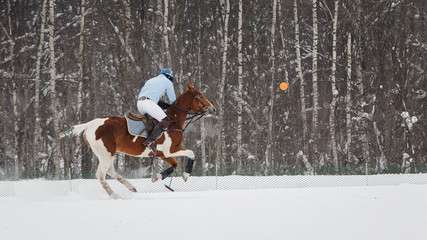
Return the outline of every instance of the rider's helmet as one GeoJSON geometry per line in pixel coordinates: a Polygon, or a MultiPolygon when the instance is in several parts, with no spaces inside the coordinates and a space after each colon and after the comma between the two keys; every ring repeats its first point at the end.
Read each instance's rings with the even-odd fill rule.
{"type": "Polygon", "coordinates": [[[168,68],[164,68],[166,69],[161,70],[160,74],[162,74],[166,76],[171,82],[174,82],[174,79],[172,71],[168,68]]]}

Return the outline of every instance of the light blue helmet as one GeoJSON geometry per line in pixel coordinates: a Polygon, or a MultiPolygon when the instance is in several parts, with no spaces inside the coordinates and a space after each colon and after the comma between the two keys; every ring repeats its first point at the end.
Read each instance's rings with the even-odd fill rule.
{"type": "Polygon", "coordinates": [[[166,76],[171,82],[174,82],[174,78],[173,73],[169,68],[164,68],[166,69],[161,70],[160,74],[162,74],[166,76]]]}

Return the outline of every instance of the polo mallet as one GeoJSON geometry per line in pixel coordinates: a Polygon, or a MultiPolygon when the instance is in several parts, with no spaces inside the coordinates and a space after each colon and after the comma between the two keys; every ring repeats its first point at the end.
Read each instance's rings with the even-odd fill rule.
{"type": "Polygon", "coordinates": [[[164,184],[165,187],[171,191],[174,192],[174,191],[175,190],[170,187],[173,179],[174,171],[171,176],[171,179],[169,185],[164,184]]]}

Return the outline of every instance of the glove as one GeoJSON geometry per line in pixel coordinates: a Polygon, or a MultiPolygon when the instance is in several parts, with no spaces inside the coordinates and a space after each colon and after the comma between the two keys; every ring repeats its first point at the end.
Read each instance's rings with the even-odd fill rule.
{"type": "Polygon", "coordinates": [[[164,110],[170,107],[170,104],[166,103],[162,101],[160,101],[159,100],[158,105],[164,110]]]}

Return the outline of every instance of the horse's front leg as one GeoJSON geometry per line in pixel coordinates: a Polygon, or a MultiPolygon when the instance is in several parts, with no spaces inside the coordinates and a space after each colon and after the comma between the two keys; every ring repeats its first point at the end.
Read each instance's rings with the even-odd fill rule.
{"type": "MultiPolygon", "coordinates": [[[[172,166],[168,168],[160,173],[155,174],[152,178],[152,182],[155,182],[161,179],[162,180],[163,180],[172,174],[176,168],[171,164],[172,166]]],[[[194,163],[194,158],[188,158],[187,163],[185,170],[185,171],[182,176],[185,182],[187,181],[189,177],[192,172],[194,163]]],[[[176,160],[172,158],[165,158],[161,157],[163,160],[169,163],[170,160],[173,160],[175,163],[176,161],[176,160]]]]}
{"type": "Polygon", "coordinates": [[[167,158],[163,160],[167,161],[166,159],[170,158],[177,157],[188,157],[187,163],[185,171],[182,176],[185,182],[186,181],[187,181],[192,171],[194,163],[195,155],[193,151],[181,147],[181,139],[171,138],[171,137],[168,133],[164,134],[165,138],[165,139],[160,145],[160,150],[162,151],[162,155],[167,158]]]}
{"type": "Polygon", "coordinates": [[[179,147],[172,147],[170,150],[170,152],[166,153],[168,156],[179,157],[185,156],[188,157],[187,164],[185,170],[185,171],[182,176],[185,182],[186,181],[187,181],[193,169],[195,156],[193,151],[179,147]]]}
{"type": "Polygon", "coordinates": [[[188,158],[186,167],[182,177],[183,177],[184,181],[186,182],[192,172],[194,163],[194,158],[188,158]]]}

